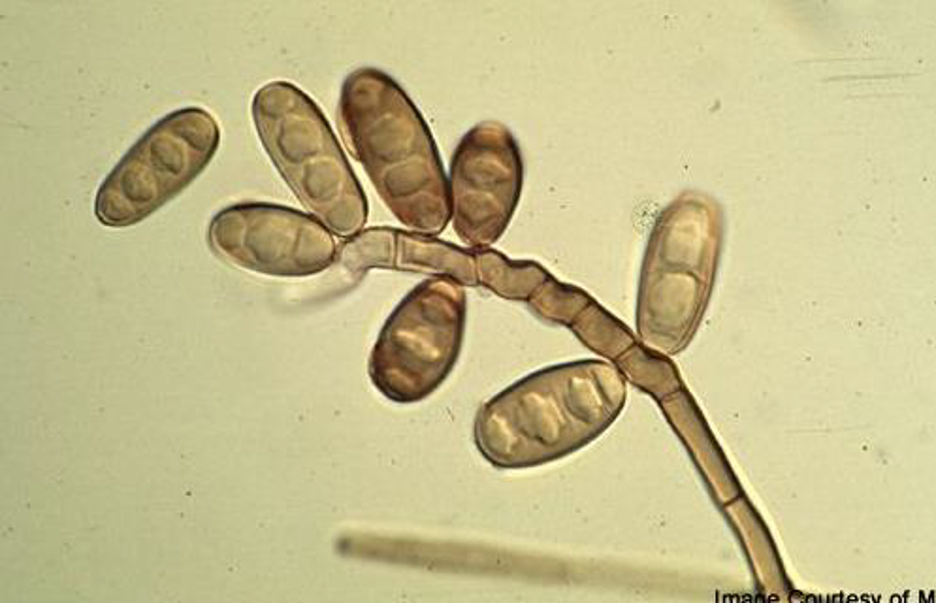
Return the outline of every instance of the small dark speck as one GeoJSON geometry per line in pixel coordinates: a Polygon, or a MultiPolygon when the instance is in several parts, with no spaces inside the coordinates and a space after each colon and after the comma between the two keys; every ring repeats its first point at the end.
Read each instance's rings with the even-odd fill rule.
{"type": "Polygon", "coordinates": [[[279,50],[279,54],[281,55],[285,55],[289,52],[288,51],[286,47],[281,47],[279,50]]]}
{"type": "Polygon", "coordinates": [[[141,87],[145,90],[150,90],[151,86],[149,83],[144,83],[141,87]]]}
{"type": "Polygon", "coordinates": [[[886,452],[882,450],[877,450],[876,454],[879,464],[885,466],[889,465],[889,458],[886,452]]]}
{"type": "Polygon", "coordinates": [[[340,417],[341,415],[341,411],[337,409],[333,411],[333,416],[336,417],[340,417]]]}
{"type": "Polygon", "coordinates": [[[179,511],[178,516],[180,519],[184,519],[185,518],[185,514],[184,512],[180,512],[179,511]]]}
{"type": "Polygon", "coordinates": [[[227,569],[227,570],[229,573],[233,573],[235,569],[234,568],[233,566],[229,566],[227,569]]]}
{"type": "Polygon", "coordinates": [[[860,327],[864,326],[863,325],[863,321],[859,320],[857,322],[857,326],[860,327]]]}
{"type": "Polygon", "coordinates": [[[927,176],[923,176],[922,178],[922,182],[928,182],[928,178],[927,176]]]}
{"type": "Polygon", "coordinates": [[[554,193],[556,189],[555,186],[549,186],[548,188],[549,192],[554,193]]]}
{"type": "Polygon", "coordinates": [[[687,171],[689,170],[689,166],[688,164],[684,164],[683,167],[684,170],[687,171]]]}
{"type": "Polygon", "coordinates": [[[299,414],[297,418],[299,422],[304,422],[305,418],[306,417],[302,414],[299,414]]]}
{"type": "Polygon", "coordinates": [[[863,444],[861,447],[861,450],[866,452],[867,450],[868,452],[868,446],[867,444],[863,444]]]}
{"type": "Polygon", "coordinates": [[[187,490],[185,493],[185,494],[187,497],[191,497],[192,496],[192,492],[191,490],[187,490]]]}
{"type": "Polygon", "coordinates": [[[720,110],[721,108],[721,103],[720,99],[715,99],[715,100],[708,110],[710,113],[714,113],[720,110]]]}
{"type": "Polygon", "coordinates": [[[812,360],[812,359],[811,355],[805,355],[805,357],[804,357],[807,362],[811,362],[812,360]]]}
{"type": "Polygon", "coordinates": [[[866,210],[870,210],[871,208],[871,206],[868,202],[867,204],[866,202],[865,207],[866,210]]]}
{"type": "Polygon", "coordinates": [[[733,415],[734,418],[737,419],[739,418],[739,414],[738,412],[734,412],[733,415]]]}

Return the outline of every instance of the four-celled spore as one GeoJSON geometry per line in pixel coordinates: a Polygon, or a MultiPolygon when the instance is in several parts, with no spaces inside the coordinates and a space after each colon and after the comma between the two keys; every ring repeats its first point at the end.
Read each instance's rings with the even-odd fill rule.
{"type": "Polygon", "coordinates": [[[201,108],[187,108],[172,113],[157,121],[126,153],[100,186],[95,198],[95,213],[100,221],[109,226],[127,226],[138,222],[157,209],[194,179],[213,156],[219,141],[219,127],[211,115],[201,108]]]}
{"type": "Polygon", "coordinates": [[[486,246],[497,240],[505,229],[516,207],[522,183],[522,166],[518,149],[510,132],[504,125],[494,122],[483,122],[470,130],[459,143],[452,162],[452,192],[454,212],[454,227],[459,236],[469,245],[486,246]]]}
{"type": "Polygon", "coordinates": [[[335,251],[335,243],[332,235],[315,217],[281,206],[264,203],[249,203],[230,207],[214,217],[209,228],[210,243],[217,253],[237,265],[255,272],[278,276],[304,276],[316,273],[331,265],[335,251]]]}
{"type": "Polygon", "coordinates": [[[323,225],[336,235],[349,236],[363,228],[367,215],[367,206],[364,194],[324,114],[311,97],[291,83],[279,81],[265,85],[254,97],[252,111],[258,134],[273,163],[298,198],[307,209],[320,219],[323,225]]]}
{"type": "Polygon", "coordinates": [[[433,278],[423,281],[402,300],[387,320],[379,335],[370,358],[370,374],[375,385],[389,398],[402,402],[416,401],[424,397],[437,387],[447,375],[460,350],[465,312],[465,298],[463,288],[448,279],[433,278]]]}
{"type": "Polygon", "coordinates": [[[652,231],[645,255],[640,280],[637,316],[637,328],[644,341],[663,352],[675,354],[687,346],[696,332],[710,295],[716,272],[722,233],[720,209],[713,200],[697,192],[685,192],[674,200],[659,216],[652,231]]]}
{"type": "Polygon", "coordinates": [[[339,109],[340,131],[352,155],[361,162],[379,194],[397,218],[405,225],[421,233],[436,234],[446,226],[452,214],[447,184],[439,153],[425,120],[400,86],[386,74],[376,69],[369,68],[354,72],[344,82],[339,109]]]}
{"type": "Polygon", "coordinates": [[[475,430],[476,441],[481,451],[495,465],[503,467],[520,467],[540,464],[578,449],[603,432],[619,414],[626,400],[626,383],[620,373],[606,361],[588,360],[544,368],[516,382],[484,404],[478,413],[475,430]]]}

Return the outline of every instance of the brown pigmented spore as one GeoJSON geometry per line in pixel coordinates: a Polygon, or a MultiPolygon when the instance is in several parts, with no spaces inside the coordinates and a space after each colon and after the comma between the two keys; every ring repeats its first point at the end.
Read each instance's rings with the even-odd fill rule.
{"type": "Polygon", "coordinates": [[[708,302],[717,267],[722,230],[720,209],[714,201],[697,192],[684,192],[665,208],[656,221],[647,246],[640,281],[637,315],[637,328],[643,339],[652,346],[669,354],[675,354],[687,346],[696,332],[708,302]]]}
{"type": "Polygon", "coordinates": [[[337,235],[351,236],[363,228],[368,212],[365,196],[324,114],[312,97],[290,82],[278,81],[267,84],[256,93],[252,106],[253,118],[260,139],[272,162],[302,204],[319,219],[328,230],[337,235]]]}
{"type": "Polygon", "coordinates": [[[387,397],[400,402],[411,402],[424,398],[441,383],[448,374],[460,350],[465,312],[465,296],[462,287],[444,278],[430,278],[422,282],[401,301],[384,324],[372,351],[370,361],[370,374],[373,382],[387,397]]]}
{"type": "Polygon", "coordinates": [[[340,131],[352,155],[361,161],[375,188],[397,218],[405,225],[421,233],[436,234],[446,226],[452,214],[447,184],[438,149],[424,119],[412,101],[398,84],[388,75],[376,69],[369,68],[354,72],[344,82],[339,110],[340,131]]]}
{"type": "Polygon", "coordinates": [[[219,139],[219,129],[215,119],[203,109],[187,108],[172,113],[157,121],[125,154],[98,189],[95,200],[95,213],[100,221],[109,226],[122,227],[137,223],[161,206],[188,184],[202,171],[215,152],[219,139]]]}
{"type": "Polygon", "coordinates": [[[274,276],[303,276],[317,273],[330,265],[336,251],[333,237],[315,217],[281,206],[262,203],[247,203],[228,208],[214,217],[209,228],[209,240],[213,249],[221,257],[238,266],[252,271],[274,276]]]}
{"type": "Polygon", "coordinates": [[[619,414],[626,400],[626,383],[613,366],[603,361],[588,360],[548,367],[518,380],[484,404],[478,414],[475,426],[476,443],[484,455],[494,464],[503,467],[522,467],[536,465],[564,456],[580,448],[606,429],[619,414]]]}
{"type": "Polygon", "coordinates": [[[496,122],[483,122],[470,130],[461,140],[452,160],[452,193],[454,212],[454,228],[461,238],[471,246],[487,246],[497,240],[506,228],[514,212],[521,189],[523,170],[519,152],[513,137],[505,126],[496,122]]]}

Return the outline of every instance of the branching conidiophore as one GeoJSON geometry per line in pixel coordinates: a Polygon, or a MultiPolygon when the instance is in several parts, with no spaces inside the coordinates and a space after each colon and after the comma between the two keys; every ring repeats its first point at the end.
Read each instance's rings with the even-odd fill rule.
{"type": "MultiPolygon", "coordinates": [[[[211,221],[208,241],[220,259],[245,269],[279,277],[309,276],[333,266],[362,278],[371,269],[421,273],[427,277],[396,306],[381,330],[371,353],[370,376],[377,389],[399,403],[423,399],[446,378],[457,360],[465,318],[465,287],[482,286],[503,299],[524,302],[534,315],[570,330],[596,357],[540,369],[516,381],[479,407],[475,427],[476,446],[493,465],[504,469],[541,464],[578,450],[611,426],[626,403],[629,382],[652,397],[692,459],[743,548],[758,590],[786,598],[794,588],[776,537],[754,504],[672,356],[690,343],[706,308],[718,262],[723,219],[718,204],[699,192],[685,192],[661,213],[651,233],[641,275],[636,324],[638,333],[583,288],[557,279],[545,266],[533,260],[517,259],[492,246],[508,226],[521,193],[523,166],[513,135],[503,124],[482,121],[459,142],[448,177],[425,118],[399,84],[378,69],[363,69],[350,74],[342,89],[338,127],[341,144],[314,99],[290,82],[274,82],[263,87],[253,98],[253,115],[260,138],[271,160],[308,213],[265,202],[248,201],[222,210],[211,221]],[[406,227],[367,226],[367,202],[346,155],[360,162],[381,198],[406,227]],[[439,237],[450,222],[466,247],[439,237]]],[[[98,217],[107,224],[135,223],[189,181],[209,159],[217,141],[217,125],[202,111],[189,117],[191,128],[179,130],[171,115],[135,146],[101,187],[97,201],[98,217]]]]}

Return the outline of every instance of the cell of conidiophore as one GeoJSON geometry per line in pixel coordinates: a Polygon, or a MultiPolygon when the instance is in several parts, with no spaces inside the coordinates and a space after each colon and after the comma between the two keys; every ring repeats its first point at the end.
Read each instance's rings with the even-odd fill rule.
{"type": "Polygon", "coordinates": [[[444,228],[451,216],[451,209],[446,182],[438,150],[424,119],[404,91],[386,74],[374,69],[362,69],[351,74],[344,82],[339,111],[341,123],[340,128],[353,155],[360,160],[379,193],[399,220],[409,227],[421,232],[435,234],[444,228]]]}
{"type": "Polygon", "coordinates": [[[95,211],[100,221],[110,226],[126,226],[136,223],[158,208],[195,178],[214,154],[219,140],[219,128],[214,119],[201,108],[186,108],[172,113],[159,120],[126,153],[99,188],[96,196],[95,211]]]}
{"type": "Polygon", "coordinates": [[[516,300],[526,300],[537,291],[547,278],[546,272],[536,261],[526,260],[511,260],[499,251],[494,249],[489,249],[477,254],[477,263],[480,282],[498,295],[507,299],[516,300]]]}
{"type": "Polygon", "coordinates": [[[343,245],[339,253],[339,262],[352,273],[362,273],[372,268],[391,268],[395,267],[397,234],[394,229],[383,227],[374,227],[365,229],[357,234],[343,245]]]}
{"type": "Polygon", "coordinates": [[[648,347],[638,346],[632,346],[627,349],[614,360],[616,366],[634,385],[650,394],[658,401],[680,389],[684,384],[677,365],[671,357],[648,347]]]}
{"type": "MultiPolygon", "coordinates": [[[[794,601],[789,597],[793,590],[793,584],[784,567],[779,546],[760,513],[747,496],[739,496],[723,509],[734,526],[743,544],[756,580],[756,585],[761,593],[776,594],[780,601],[794,601]]],[[[821,599],[816,595],[809,601],[817,601],[821,599]]],[[[799,592],[800,596],[797,600],[802,600],[803,592],[799,592]]]]}
{"type": "Polygon", "coordinates": [[[396,268],[409,271],[428,273],[447,276],[462,285],[477,285],[477,272],[475,256],[463,249],[452,244],[432,237],[403,232],[397,234],[397,261],[396,268]]]}
{"type": "Polygon", "coordinates": [[[489,245],[499,238],[505,229],[516,207],[522,184],[522,166],[519,152],[512,136],[506,127],[496,122],[485,122],[475,126],[464,136],[455,152],[452,163],[452,193],[455,230],[466,243],[479,246],[489,245]]]}
{"type": "Polygon", "coordinates": [[[630,328],[594,299],[590,299],[588,304],[575,316],[571,325],[572,329],[579,339],[590,349],[608,359],[614,359],[635,345],[635,337],[630,328]]]}
{"type": "Polygon", "coordinates": [[[274,165],[303,204],[322,221],[325,226],[335,234],[346,236],[359,231],[364,225],[367,215],[366,199],[324,114],[311,97],[294,85],[286,82],[273,82],[265,86],[255,95],[252,111],[258,134],[274,165]]]}
{"type": "Polygon", "coordinates": [[[476,285],[478,281],[476,257],[469,251],[437,238],[386,227],[376,227],[363,230],[342,245],[340,253],[340,263],[354,274],[374,268],[388,268],[447,277],[462,285],[476,285]]]}
{"type": "Polygon", "coordinates": [[[331,264],[336,249],[332,234],[313,216],[284,207],[270,204],[252,203],[234,206],[223,211],[214,217],[209,228],[209,238],[212,248],[222,257],[244,268],[266,274],[280,276],[300,276],[313,274],[322,270],[331,264]]]}
{"type": "Polygon", "coordinates": [[[444,278],[432,278],[422,282],[402,300],[387,320],[378,337],[370,358],[370,375],[376,386],[389,398],[403,402],[415,401],[428,395],[449,373],[460,349],[465,309],[465,297],[462,287],[444,278]]]}
{"type": "Polygon", "coordinates": [[[720,504],[724,505],[736,499],[742,492],[742,488],[724,450],[719,444],[709,422],[692,393],[682,388],[659,400],[659,406],[667,420],[674,428],[700,470],[705,476],[713,494],[720,504]]]}
{"type": "Polygon", "coordinates": [[[716,272],[721,238],[721,214],[716,202],[698,193],[686,192],[673,201],[660,215],[651,234],[643,262],[638,298],[637,328],[644,340],[652,346],[669,354],[676,353],[688,345],[696,331],[709,299],[716,272]]]}
{"type": "Polygon", "coordinates": [[[475,426],[476,442],[483,454],[496,465],[506,467],[519,467],[535,465],[557,458],[578,449],[604,431],[619,414],[624,405],[626,397],[626,383],[612,365],[603,361],[589,360],[548,367],[519,380],[484,404],[479,411],[475,426]]]}
{"type": "Polygon", "coordinates": [[[537,314],[546,319],[567,325],[571,325],[575,317],[586,308],[592,299],[588,293],[576,286],[559,282],[551,278],[546,278],[542,284],[534,291],[529,299],[529,305],[537,314]]]}

